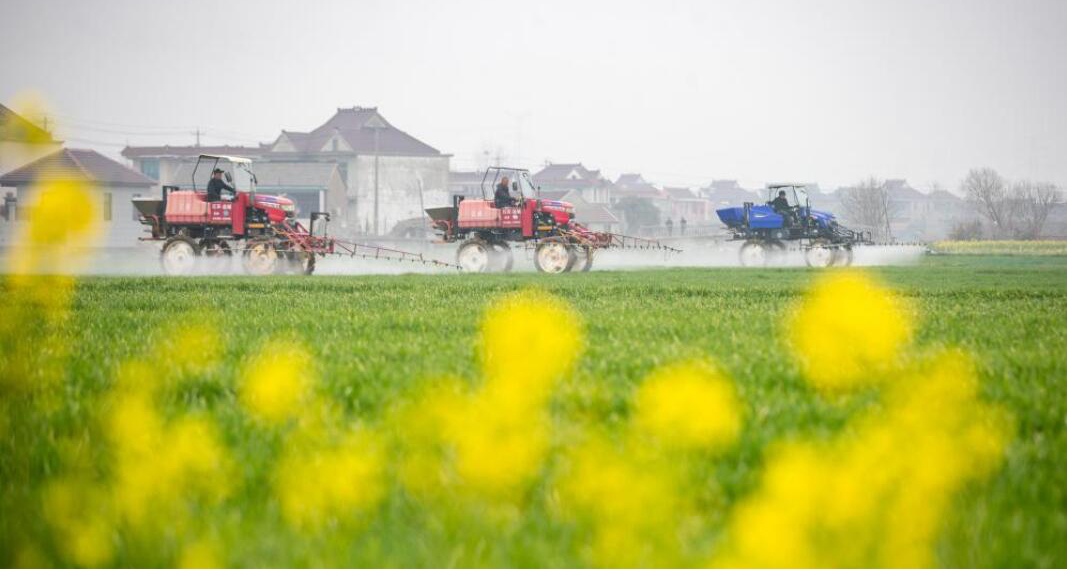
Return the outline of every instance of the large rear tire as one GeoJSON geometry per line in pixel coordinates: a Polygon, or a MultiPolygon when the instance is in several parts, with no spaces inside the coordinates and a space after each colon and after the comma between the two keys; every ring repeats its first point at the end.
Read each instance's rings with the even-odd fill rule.
{"type": "Polygon", "coordinates": [[[179,236],[168,239],[161,250],[161,264],[164,273],[169,276],[185,276],[192,275],[200,265],[198,258],[201,253],[199,246],[191,239],[179,236]]]}
{"type": "Polygon", "coordinates": [[[477,239],[465,241],[457,251],[457,263],[464,271],[480,273],[490,271],[491,259],[491,247],[485,242],[477,239]]]}
{"type": "Polygon", "coordinates": [[[244,254],[243,264],[245,270],[248,274],[260,276],[270,275],[277,272],[281,260],[279,252],[276,248],[274,242],[269,239],[254,239],[249,242],[244,254]]]}
{"type": "Polygon", "coordinates": [[[577,258],[573,246],[562,239],[557,237],[543,239],[536,247],[534,258],[536,268],[541,272],[556,274],[569,271],[574,265],[577,258]]]}
{"type": "Polygon", "coordinates": [[[588,246],[581,246],[576,248],[576,262],[573,269],[576,272],[588,272],[591,268],[593,264],[593,248],[588,246]]]}
{"type": "Polygon", "coordinates": [[[834,263],[835,253],[834,249],[829,246],[829,243],[819,240],[815,240],[805,252],[805,262],[809,267],[820,268],[825,268],[830,266],[834,263]]]}

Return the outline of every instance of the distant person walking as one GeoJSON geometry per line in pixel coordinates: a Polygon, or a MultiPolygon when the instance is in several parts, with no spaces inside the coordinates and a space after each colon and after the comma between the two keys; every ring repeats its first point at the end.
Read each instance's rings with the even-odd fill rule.
{"type": "Polygon", "coordinates": [[[683,216],[680,221],[680,233],[681,237],[686,235],[687,222],[686,220],[683,216]]]}
{"type": "Polygon", "coordinates": [[[673,222],[671,218],[668,218],[665,223],[666,231],[668,236],[672,236],[673,232],[673,222]]]}

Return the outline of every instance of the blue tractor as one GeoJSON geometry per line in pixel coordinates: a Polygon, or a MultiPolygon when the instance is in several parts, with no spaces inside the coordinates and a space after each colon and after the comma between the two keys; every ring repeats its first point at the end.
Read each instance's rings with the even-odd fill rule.
{"type": "Polygon", "coordinates": [[[772,184],[767,186],[768,200],[765,204],[744,203],[741,207],[717,209],[718,218],[731,230],[733,239],[744,241],[740,250],[740,260],[743,266],[764,266],[783,257],[789,243],[797,244],[809,266],[819,267],[851,265],[854,245],[871,243],[871,233],[851,230],[840,225],[833,214],[811,209],[805,186],[797,184],[772,184]]]}

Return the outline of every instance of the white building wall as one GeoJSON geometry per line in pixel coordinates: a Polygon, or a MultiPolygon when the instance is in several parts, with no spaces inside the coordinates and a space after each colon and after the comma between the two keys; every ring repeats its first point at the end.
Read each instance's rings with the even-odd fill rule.
{"type": "MultiPolygon", "coordinates": [[[[448,181],[449,169],[449,156],[412,157],[408,156],[380,156],[378,168],[379,202],[379,233],[387,234],[398,221],[423,216],[422,207],[436,207],[449,205],[448,181]]],[[[349,226],[373,230],[374,206],[374,156],[360,155],[351,160],[348,167],[349,226]]]]}
{"type": "MultiPolygon", "coordinates": [[[[151,195],[155,190],[151,187],[126,187],[102,186],[94,188],[94,193],[98,199],[99,227],[99,238],[92,246],[107,248],[125,248],[136,247],[139,243],[138,238],[145,235],[145,227],[133,217],[135,209],[131,201],[134,195],[151,195]],[[105,212],[110,194],[110,221],[105,212]]],[[[0,236],[0,244],[10,247],[19,236],[24,220],[5,222],[0,221],[3,226],[0,236]]],[[[35,189],[31,187],[22,187],[17,190],[18,208],[24,212],[35,203],[35,189]]],[[[24,217],[25,213],[21,213],[18,217],[24,217]]]]}

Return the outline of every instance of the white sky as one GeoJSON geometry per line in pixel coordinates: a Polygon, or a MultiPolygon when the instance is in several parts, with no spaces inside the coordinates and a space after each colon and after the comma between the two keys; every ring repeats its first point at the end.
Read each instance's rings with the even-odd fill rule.
{"type": "Polygon", "coordinates": [[[454,156],[453,168],[473,167],[486,150],[533,168],[545,162],[580,161],[611,176],[634,170],[661,184],[704,185],[713,178],[737,178],[750,187],[778,180],[813,181],[832,188],[867,176],[904,177],[921,190],[936,182],[953,189],[971,166],[992,166],[1008,177],[1045,179],[1067,187],[1067,2],[1060,0],[768,0],[624,2],[532,1],[275,1],[3,0],[0,4],[0,102],[17,107],[31,94],[40,100],[70,147],[92,147],[115,156],[123,144],[191,144],[196,126],[206,131],[203,143],[245,143],[273,140],[281,129],[308,130],[324,122],[340,106],[377,106],[394,125],[454,156]]]}

